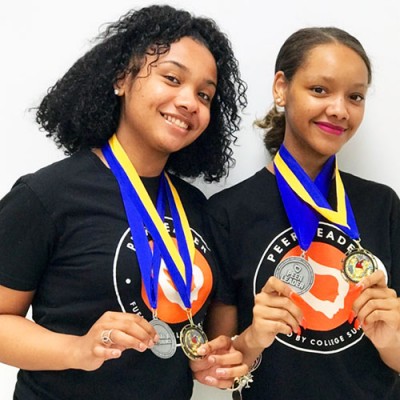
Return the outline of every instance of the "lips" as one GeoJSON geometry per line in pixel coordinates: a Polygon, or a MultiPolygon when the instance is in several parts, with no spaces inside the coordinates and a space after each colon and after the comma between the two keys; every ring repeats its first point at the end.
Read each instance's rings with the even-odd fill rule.
{"type": "Polygon", "coordinates": [[[339,136],[340,135],[344,133],[346,129],[342,127],[328,123],[324,122],[316,122],[315,124],[323,131],[330,134],[337,135],[339,136]]]}

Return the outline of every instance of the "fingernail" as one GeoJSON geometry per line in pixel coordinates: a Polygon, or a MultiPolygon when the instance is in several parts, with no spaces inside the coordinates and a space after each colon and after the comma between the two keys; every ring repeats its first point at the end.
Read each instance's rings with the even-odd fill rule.
{"type": "Polygon", "coordinates": [[[361,289],[362,291],[364,289],[364,285],[361,281],[359,282],[355,285],[356,287],[361,289]]]}
{"type": "Polygon", "coordinates": [[[360,328],[361,324],[359,320],[358,319],[357,317],[356,320],[354,322],[354,328],[358,330],[360,328]]]}
{"type": "Polygon", "coordinates": [[[114,349],[111,354],[112,354],[112,356],[116,358],[120,357],[120,356],[122,352],[120,350],[114,349]]]}
{"type": "Polygon", "coordinates": [[[352,285],[349,290],[349,293],[361,293],[361,292],[363,288],[363,287],[361,284],[359,287],[357,283],[356,285],[352,285]]]}
{"type": "Polygon", "coordinates": [[[154,346],[154,342],[150,339],[148,342],[148,347],[153,347],[154,346]]]}
{"type": "Polygon", "coordinates": [[[144,343],[140,342],[139,345],[139,350],[142,351],[146,350],[147,347],[146,347],[144,343]]]}
{"type": "Polygon", "coordinates": [[[348,319],[348,323],[351,324],[353,321],[356,315],[355,314],[353,310],[352,310],[349,315],[348,319]]]}
{"type": "Polygon", "coordinates": [[[204,379],[206,383],[211,384],[213,384],[217,382],[218,381],[214,378],[210,376],[206,376],[204,379]]]}
{"type": "Polygon", "coordinates": [[[153,339],[153,340],[156,344],[158,342],[160,338],[158,334],[156,334],[153,339]]]}
{"type": "Polygon", "coordinates": [[[216,361],[215,357],[214,356],[210,356],[209,358],[208,356],[208,361],[212,363],[215,363],[216,361]]]}
{"type": "Polygon", "coordinates": [[[301,329],[299,326],[296,331],[297,336],[300,336],[301,334],[301,329]]]}
{"type": "Polygon", "coordinates": [[[295,292],[291,292],[289,296],[293,301],[299,300],[301,297],[295,292]]]}
{"type": "Polygon", "coordinates": [[[201,347],[197,349],[197,353],[200,355],[205,355],[206,353],[206,349],[203,347],[201,347]]]}
{"type": "Polygon", "coordinates": [[[304,329],[307,329],[307,322],[305,318],[303,317],[300,324],[304,329]]]}
{"type": "Polygon", "coordinates": [[[226,370],[222,368],[217,368],[216,371],[217,375],[221,376],[222,377],[226,375],[226,370]]]}

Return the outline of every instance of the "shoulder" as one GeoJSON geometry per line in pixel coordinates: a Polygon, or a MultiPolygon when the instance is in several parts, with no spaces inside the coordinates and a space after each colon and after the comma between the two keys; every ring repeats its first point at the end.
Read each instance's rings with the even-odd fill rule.
{"type": "Polygon", "coordinates": [[[272,194],[271,191],[275,184],[275,177],[265,168],[263,168],[248,178],[242,181],[211,196],[208,203],[210,208],[221,206],[232,206],[236,205],[240,206],[243,202],[248,203],[257,198],[264,195],[272,194]]]}
{"type": "Polygon", "coordinates": [[[340,174],[347,194],[353,198],[361,198],[365,201],[377,202],[377,199],[387,199],[387,200],[391,199],[394,201],[398,200],[398,196],[394,190],[388,185],[359,177],[346,172],[341,172],[340,174]]]}
{"type": "Polygon", "coordinates": [[[83,179],[91,170],[98,171],[99,165],[95,165],[102,162],[99,159],[96,163],[96,157],[91,151],[85,150],[76,153],[73,155],[42,168],[35,172],[23,176],[18,179],[14,186],[21,184],[25,184],[33,190],[36,191],[48,191],[59,187],[68,185],[69,182],[80,179],[83,179]]]}
{"type": "Polygon", "coordinates": [[[13,186],[10,193],[17,193],[23,191],[28,195],[36,198],[47,208],[47,204],[58,204],[61,202],[68,201],[68,196],[81,195],[83,188],[88,188],[95,183],[99,184],[105,180],[98,177],[101,172],[102,167],[107,175],[107,167],[90,151],[86,150],[80,152],[42,168],[35,172],[23,176],[18,179],[13,186]]]}

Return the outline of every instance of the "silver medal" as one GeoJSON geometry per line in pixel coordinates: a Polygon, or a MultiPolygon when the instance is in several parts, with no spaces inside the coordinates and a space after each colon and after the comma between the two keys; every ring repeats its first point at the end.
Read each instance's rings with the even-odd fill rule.
{"type": "Polygon", "coordinates": [[[304,257],[297,256],[293,256],[287,258],[278,264],[274,272],[274,276],[292,287],[296,293],[300,295],[307,292],[313,286],[314,280],[314,272],[311,266],[308,262],[304,257]]]}
{"type": "Polygon", "coordinates": [[[149,322],[154,328],[159,336],[159,340],[150,350],[157,356],[164,359],[171,358],[175,354],[177,346],[176,339],[174,333],[168,324],[158,319],[154,319],[149,322]]]}

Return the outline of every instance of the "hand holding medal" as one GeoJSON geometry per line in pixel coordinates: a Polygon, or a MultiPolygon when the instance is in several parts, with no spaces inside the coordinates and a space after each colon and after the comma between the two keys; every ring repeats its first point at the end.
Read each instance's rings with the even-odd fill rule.
{"type": "MultiPolygon", "coordinates": [[[[400,346],[400,339],[399,335],[400,325],[400,301],[395,291],[387,286],[387,281],[386,276],[382,270],[378,270],[364,278],[357,285],[360,289],[361,293],[354,302],[353,307],[354,313],[362,326],[365,334],[371,341],[377,349],[390,349],[400,346]]],[[[394,358],[398,359],[398,354],[389,351],[394,358]]]]}
{"type": "Polygon", "coordinates": [[[223,389],[229,389],[239,377],[245,376],[248,372],[247,364],[243,364],[243,357],[242,353],[234,348],[233,344],[233,340],[229,337],[222,335],[214,339],[199,347],[197,352],[204,358],[191,361],[191,368],[196,379],[201,383],[216,387],[223,389]]]}
{"type": "Polygon", "coordinates": [[[260,352],[264,349],[267,348],[274,342],[276,335],[281,334],[290,335],[293,331],[297,334],[301,334],[301,324],[304,328],[305,323],[301,309],[293,300],[294,295],[299,296],[292,290],[291,286],[285,283],[275,276],[271,276],[262,289],[254,298],[253,319],[252,323],[247,332],[248,337],[247,341],[256,349],[260,352]]]}

